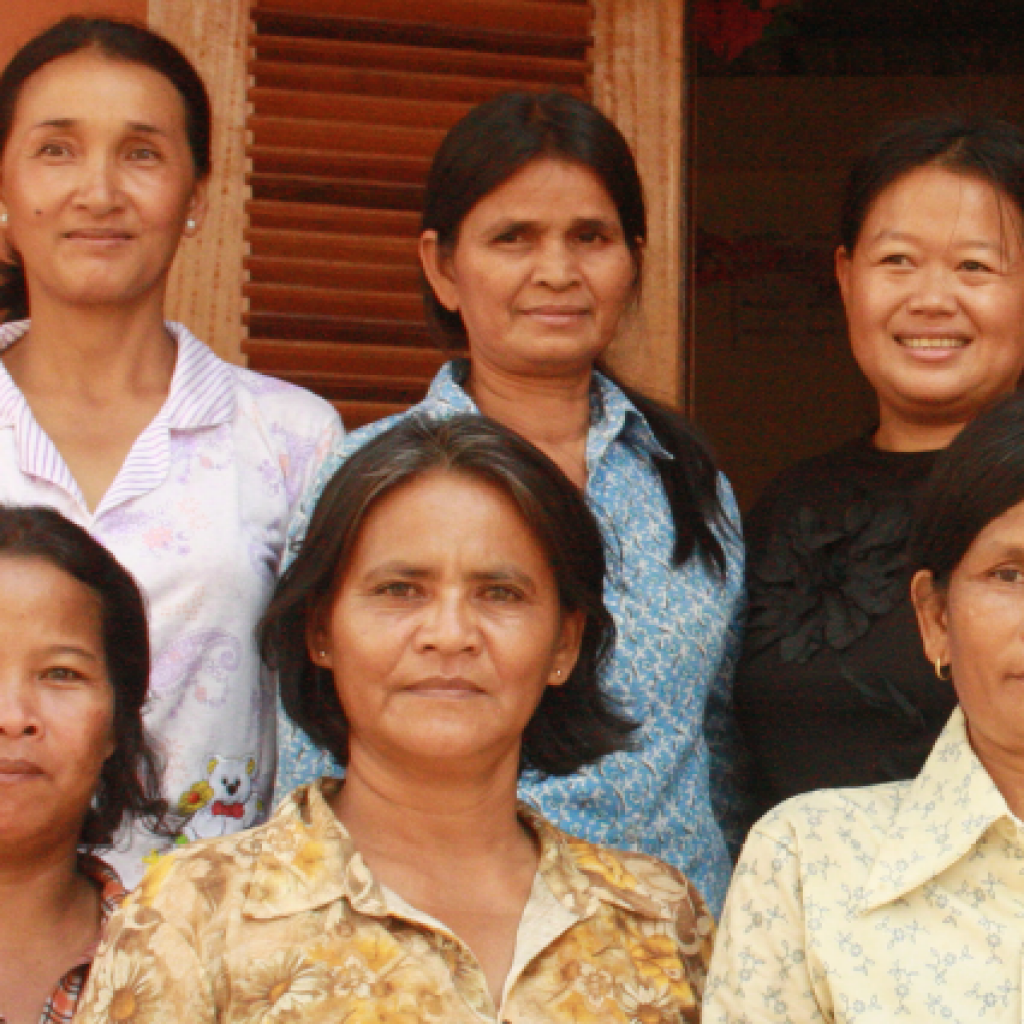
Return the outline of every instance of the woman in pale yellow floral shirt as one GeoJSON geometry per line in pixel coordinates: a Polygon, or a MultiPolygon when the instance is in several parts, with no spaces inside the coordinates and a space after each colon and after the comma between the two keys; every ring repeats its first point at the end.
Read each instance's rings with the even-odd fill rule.
{"type": "Polygon", "coordinates": [[[600,532],[579,491],[548,458],[512,433],[477,416],[438,423],[411,418],[365,446],[340,468],[316,507],[304,547],[279,587],[261,628],[264,653],[280,672],[283,704],[296,722],[346,767],[346,776],[297,789],[267,824],[247,833],[194,845],[160,861],[113,923],[85,999],[80,1022],[276,1021],[417,1024],[469,1024],[480,1021],[666,1024],[697,1020],[713,926],[700,896],[678,871],[642,854],[611,851],[571,838],[515,799],[521,772],[566,775],[627,744],[632,727],[598,689],[598,669],[610,646],[613,628],[602,600],[605,561],[600,532]]]}
{"type": "MultiPolygon", "coordinates": [[[[892,1024],[896,1022],[1021,1022],[1024,1018],[1022,979],[1022,922],[1024,918],[1024,393],[1018,392],[975,418],[939,457],[920,503],[910,545],[911,595],[927,656],[940,678],[952,680],[959,703],[918,776],[913,780],[858,788],[819,790],[784,802],[752,828],[726,902],[704,1004],[704,1024],[892,1024]]],[[[1005,232],[1017,254],[1012,262],[995,261],[993,273],[1024,275],[1024,245],[1016,225],[1007,218],[1005,232]]]]}

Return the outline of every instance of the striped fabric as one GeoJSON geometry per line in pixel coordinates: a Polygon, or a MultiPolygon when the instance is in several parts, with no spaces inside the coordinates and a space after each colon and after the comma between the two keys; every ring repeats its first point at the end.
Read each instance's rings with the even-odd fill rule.
{"type": "MultiPolygon", "coordinates": [[[[187,430],[227,423],[234,414],[236,405],[234,382],[229,366],[178,324],[169,323],[168,327],[177,342],[178,356],[168,401],[135,442],[121,471],[93,514],[98,519],[105,511],[156,488],[166,477],[171,457],[170,430],[187,430]]],[[[53,442],[37,423],[24,396],[0,363],[0,427],[14,426],[18,440],[21,466],[24,472],[55,485],[76,498],[84,507],[86,503],[77,483],[53,442]]],[[[0,352],[21,338],[29,328],[29,321],[16,321],[0,325],[0,352]]]]}

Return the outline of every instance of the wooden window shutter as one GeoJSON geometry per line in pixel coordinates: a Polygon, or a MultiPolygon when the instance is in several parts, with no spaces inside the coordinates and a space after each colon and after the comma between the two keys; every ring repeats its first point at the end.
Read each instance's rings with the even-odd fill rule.
{"type": "Polygon", "coordinates": [[[592,14],[587,0],[254,0],[249,131],[251,200],[248,205],[247,338],[243,346],[252,368],[299,383],[334,402],[350,429],[418,402],[444,357],[427,334],[422,312],[416,244],[424,183],[432,156],[447,129],[476,103],[503,91],[561,89],[589,97],[592,14]]]}

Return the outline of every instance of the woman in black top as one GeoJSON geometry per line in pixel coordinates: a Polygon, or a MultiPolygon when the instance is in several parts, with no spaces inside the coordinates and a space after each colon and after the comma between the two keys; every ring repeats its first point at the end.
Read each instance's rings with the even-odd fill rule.
{"type": "Polygon", "coordinates": [[[770,485],[747,521],[750,610],[744,652],[736,683],[737,712],[754,757],[760,810],[810,789],[866,784],[915,776],[955,703],[951,684],[936,674],[925,658],[909,604],[906,549],[911,510],[938,452],[983,408],[1015,388],[1024,366],[1024,138],[1016,128],[998,120],[949,116],[911,120],[893,127],[854,167],[847,186],[836,265],[854,357],[878,395],[879,423],[872,433],[789,469],[770,485]]]}

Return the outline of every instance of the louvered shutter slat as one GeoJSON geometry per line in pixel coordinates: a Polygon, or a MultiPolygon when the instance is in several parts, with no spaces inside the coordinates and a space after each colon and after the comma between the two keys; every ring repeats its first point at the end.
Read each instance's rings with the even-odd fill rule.
{"type": "Polygon", "coordinates": [[[588,96],[591,10],[583,0],[364,0],[254,0],[249,133],[251,199],[248,205],[247,356],[252,367],[297,382],[335,401],[349,428],[399,410],[420,399],[444,357],[433,345],[423,321],[417,246],[424,182],[433,154],[447,129],[477,103],[505,90],[559,88],[588,96]]]}

